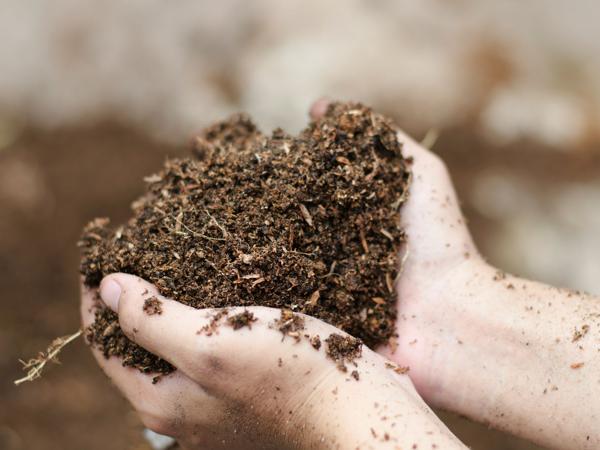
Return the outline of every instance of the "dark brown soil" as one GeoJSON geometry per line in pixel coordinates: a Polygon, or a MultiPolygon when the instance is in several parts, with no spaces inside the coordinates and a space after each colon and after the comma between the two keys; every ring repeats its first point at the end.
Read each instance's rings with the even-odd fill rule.
{"type": "Polygon", "coordinates": [[[360,358],[362,351],[362,341],[351,336],[344,336],[334,333],[324,340],[327,344],[327,348],[326,352],[328,357],[335,361],[339,369],[345,372],[347,370],[345,363],[352,363],[356,359],[360,358]]]}
{"type": "Polygon", "coordinates": [[[319,335],[316,335],[309,338],[309,341],[312,347],[318,350],[320,349],[322,344],[320,339],[319,335]]]}
{"type": "Polygon", "coordinates": [[[245,310],[244,311],[235,315],[231,316],[227,318],[228,323],[232,326],[234,330],[236,330],[245,327],[252,328],[252,322],[255,322],[257,320],[252,312],[245,310]]]}
{"type": "MultiPolygon", "coordinates": [[[[167,161],[162,172],[147,178],[147,193],[133,204],[133,217],[123,226],[112,228],[107,219],[97,219],[86,226],[80,244],[82,255],[81,271],[88,286],[96,287],[105,275],[116,271],[138,275],[156,285],[161,294],[196,308],[261,305],[309,314],[335,325],[371,346],[386,342],[394,333],[396,299],[393,287],[397,272],[397,255],[406,235],[399,226],[399,210],[407,197],[410,180],[409,161],[402,157],[401,145],[389,120],[358,104],[332,104],[322,119],[313,122],[295,138],[277,129],[269,137],[262,135],[245,115],[237,115],[208,129],[194,141],[194,158],[167,161]]],[[[96,313],[96,322],[87,332],[88,341],[102,349],[106,356],[117,355],[124,358],[124,363],[144,371],[167,373],[172,367],[128,341],[116,324],[117,316],[101,307],[96,313]]]]}
{"type": "Polygon", "coordinates": [[[162,303],[157,297],[153,296],[145,300],[143,308],[144,312],[149,315],[162,314],[162,303]]]}
{"type": "Polygon", "coordinates": [[[289,336],[295,338],[298,342],[301,337],[301,332],[305,327],[305,320],[301,315],[295,314],[289,309],[282,309],[280,314],[280,318],[276,321],[275,325],[278,330],[282,332],[284,336],[289,336]]]}
{"type": "Polygon", "coordinates": [[[197,332],[198,335],[205,334],[206,336],[210,336],[218,332],[219,323],[222,318],[228,316],[228,311],[226,308],[218,311],[213,315],[209,323],[210,324],[205,325],[199,330],[197,332]]]}

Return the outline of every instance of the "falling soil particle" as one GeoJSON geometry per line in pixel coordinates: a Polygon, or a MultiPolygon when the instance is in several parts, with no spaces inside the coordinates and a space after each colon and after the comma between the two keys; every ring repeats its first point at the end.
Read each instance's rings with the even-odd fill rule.
{"type": "Polygon", "coordinates": [[[577,362],[579,363],[574,363],[570,365],[571,369],[578,369],[584,366],[584,363],[582,362],[577,362]]]}
{"type": "Polygon", "coordinates": [[[301,336],[300,331],[304,330],[305,326],[305,321],[303,317],[298,314],[294,314],[291,310],[287,309],[282,309],[280,314],[280,318],[275,322],[275,325],[279,331],[280,331],[285,335],[292,337],[298,341],[299,341],[301,336]]]}
{"type": "Polygon", "coordinates": [[[228,314],[228,309],[222,309],[212,316],[210,322],[199,329],[196,334],[200,335],[203,334],[207,336],[211,336],[217,332],[220,319],[228,314]]]}
{"type": "Polygon", "coordinates": [[[252,322],[255,322],[257,320],[252,312],[245,310],[244,311],[235,315],[231,316],[227,318],[227,322],[232,326],[235,331],[243,327],[251,328],[252,322]]]}
{"type": "Polygon", "coordinates": [[[353,370],[351,373],[351,375],[355,380],[359,381],[359,372],[357,370],[353,370]]]}
{"type": "Polygon", "coordinates": [[[162,303],[157,297],[153,296],[153,297],[149,298],[144,301],[143,310],[146,314],[151,315],[162,315],[162,303]]]}
{"type": "Polygon", "coordinates": [[[576,328],[572,337],[572,342],[576,342],[582,338],[588,333],[590,328],[589,325],[586,324],[581,327],[581,331],[576,328]]]}
{"type": "Polygon", "coordinates": [[[493,279],[494,281],[498,281],[505,280],[507,276],[506,273],[500,270],[497,270],[494,275],[493,279]]]}
{"type": "Polygon", "coordinates": [[[386,368],[391,369],[398,374],[405,374],[409,372],[410,368],[407,366],[398,366],[390,362],[386,362],[385,364],[386,368]]]}
{"type": "Polygon", "coordinates": [[[321,341],[319,335],[315,335],[315,336],[310,337],[309,341],[312,347],[318,350],[321,348],[321,341]]]}
{"type": "MultiPolygon", "coordinates": [[[[215,308],[258,305],[307,314],[327,322],[362,340],[371,348],[386,342],[395,334],[396,296],[391,282],[398,274],[398,253],[407,236],[399,225],[401,207],[407,199],[411,176],[409,160],[402,156],[402,147],[391,121],[359,104],[333,103],[322,118],[312,122],[295,138],[278,129],[269,136],[263,135],[246,115],[237,115],[206,130],[194,140],[191,158],[167,161],[162,171],[147,178],[147,192],[132,205],[133,216],[124,226],[112,227],[108,219],[96,219],[86,226],[79,244],[82,252],[81,272],[88,287],[97,287],[104,276],[118,271],[137,275],[154,284],[162,295],[195,308],[215,308]]],[[[107,356],[121,356],[125,364],[147,371],[167,373],[173,370],[170,365],[129,341],[119,328],[116,315],[98,305],[95,322],[86,332],[87,339],[107,356]]]]}
{"type": "Polygon", "coordinates": [[[333,332],[325,341],[328,345],[326,353],[328,357],[335,361],[339,369],[345,373],[347,370],[345,363],[354,363],[355,360],[361,357],[362,353],[362,342],[359,340],[351,336],[343,336],[333,332]]]}

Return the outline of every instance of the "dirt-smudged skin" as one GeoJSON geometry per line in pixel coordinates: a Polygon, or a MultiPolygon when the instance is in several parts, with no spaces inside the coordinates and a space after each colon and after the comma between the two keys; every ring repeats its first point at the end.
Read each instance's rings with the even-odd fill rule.
{"type": "MultiPolygon", "coordinates": [[[[396,298],[393,287],[397,272],[399,250],[406,237],[399,225],[400,209],[407,197],[410,180],[410,163],[402,157],[401,146],[390,121],[359,104],[333,103],[324,117],[312,123],[295,138],[277,129],[269,136],[262,135],[246,115],[237,115],[206,130],[194,141],[193,158],[168,161],[161,173],[147,177],[147,193],[133,204],[133,216],[124,226],[112,228],[107,219],[95,219],[85,228],[80,244],[82,255],[81,271],[88,286],[96,287],[105,275],[115,272],[135,274],[156,285],[161,294],[196,308],[259,305],[286,309],[311,315],[335,325],[372,346],[385,342],[394,332],[396,298]]],[[[116,315],[98,308],[95,324],[87,331],[88,340],[103,350],[106,356],[121,355],[126,364],[151,372],[168,373],[172,367],[128,341],[115,323],[116,315]]]]}

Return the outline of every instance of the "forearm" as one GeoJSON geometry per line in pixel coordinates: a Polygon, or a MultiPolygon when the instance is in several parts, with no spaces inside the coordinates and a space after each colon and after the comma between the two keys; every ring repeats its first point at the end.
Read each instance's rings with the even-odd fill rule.
{"type": "Polygon", "coordinates": [[[552,448],[598,448],[600,444],[600,401],[600,386],[596,374],[600,373],[599,345],[600,341],[600,300],[506,275],[482,263],[478,270],[453,279],[451,316],[446,317],[447,329],[434,354],[441,372],[436,401],[442,407],[452,410],[552,448]]]}

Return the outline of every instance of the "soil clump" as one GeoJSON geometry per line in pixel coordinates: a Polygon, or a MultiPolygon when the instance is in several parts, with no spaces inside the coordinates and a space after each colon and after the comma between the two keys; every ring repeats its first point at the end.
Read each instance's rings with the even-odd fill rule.
{"type": "MultiPolygon", "coordinates": [[[[372,348],[394,336],[397,300],[393,285],[398,274],[398,254],[407,237],[399,224],[401,207],[407,199],[411,176],[410,160],[402,156],[402,145],[390,120],[357,103],[332,103],[323,117],[310,123],[297,137],[278,129],[268,136],[261,133],[247,115],[239,114],[210,127],[194,139],[192,157],[167,161],[162,171],[146,178],[147,192],[132,205],[133,215],[125,225],[113,227],[108,219],[96,219],[86,226],[79,244],[82,252],[81,270],[86,286],[97,287],[104,276],[117,271],[137,275],[154,284],[162,295],[195,308],[216,308],[259,305],[283,309],[283,334],[300,335],[301,328],[292,314],[285,323],[284,314],[303,313],[319,318],[347,332],[372,348]]],[[[175,368],[130,341],[118,327],[117,314],[99,305],[94,323],[85,331],[88,341],[103,351],[105,356],[122,356],[124,365],[136,367],[144,372],[169,373],[175,368]]],[[[334,334],[326,339],[329,354],[335,361],[349,361],[334,334]]],[[[230,324],[234,327],[251,326],[252,318],[239,316],[230,324]]],[[[160,304],[150,303],[147,314],[161,314],[160,304]]],[[[359,355],[360,345],[346,342],[359,355]]],[[[321,347],[315,339],[312,346],[321,347]]]]}

